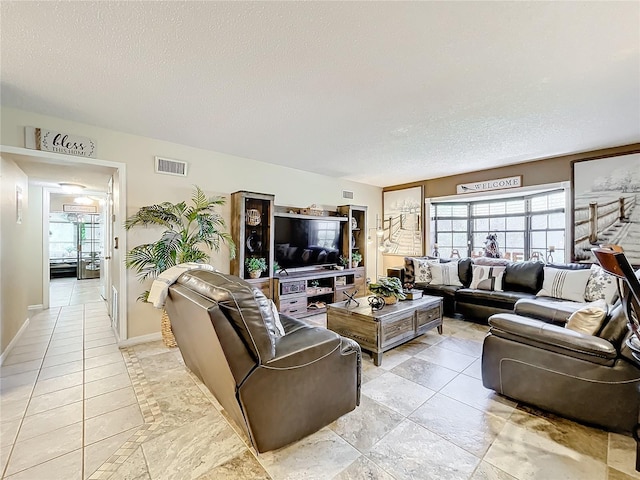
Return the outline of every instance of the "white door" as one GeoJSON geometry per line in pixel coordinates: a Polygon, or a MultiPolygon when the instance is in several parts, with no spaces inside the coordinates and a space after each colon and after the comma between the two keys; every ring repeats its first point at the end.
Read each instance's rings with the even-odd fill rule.
{"type": "Polygon", "coordinates": [[[103,256],[101,259],[101,279],[100,281],[101,295],[107,303],[107,310],[113,321],[114,321],[112,309],[112,286],[111,288],[112,278],[111,272],[112,246],[113,218],[113,177],[110,177],[108,182],[106,199],[103,211],[103,226],[104,230],[103,235],[103,256]]]}

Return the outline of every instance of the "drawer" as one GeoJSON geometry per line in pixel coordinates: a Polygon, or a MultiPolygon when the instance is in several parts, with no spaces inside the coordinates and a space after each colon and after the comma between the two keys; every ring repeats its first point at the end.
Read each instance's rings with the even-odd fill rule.
{"type": "Polygon", "coordinates": [[[382,348],[405,339],[413,338],[415,336],[414,323],[414,312],[401,314],[393,318],[386,318],[381,326],[381,344],[382,348]]]}
{"type": "Polygon", "coordinates": [[[440,304],[435,306],[430,307],[423,309],[419,309],[417,312],[417,327],[419,328],[423,326],[431,323],[435,321],[441,321],[441,313],[440,304]]]}
{"type": "Polygon", "coordinates": [[[295,315],[307,312],[307,299],[305,295],[301,295],[299,296],[291,297],[287,298],[283,297],[280,298],[280,305],[279,312],[291,315],[295,315]]]}

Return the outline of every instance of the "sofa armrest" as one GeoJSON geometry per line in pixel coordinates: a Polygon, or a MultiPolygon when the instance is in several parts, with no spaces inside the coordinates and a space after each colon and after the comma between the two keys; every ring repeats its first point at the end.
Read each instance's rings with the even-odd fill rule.
{"type": "Polygon", "coordinates": [[[301,367],[320,360],[341,348],[341,337],[333,331],[319,327],[302,326],[291,332],[275,340],[275,357],[263,365],[264,367],[278,369],[287,369],[301,367]]]}
{"type": "Polygon", "coordinates": [[[610,364],[615,361],[618,353],[613,345],[606,340],[542,321],[512,314],[497,314],[489,318],[490,333],[495,335],[529,345],[599,364],[610,364]]]}

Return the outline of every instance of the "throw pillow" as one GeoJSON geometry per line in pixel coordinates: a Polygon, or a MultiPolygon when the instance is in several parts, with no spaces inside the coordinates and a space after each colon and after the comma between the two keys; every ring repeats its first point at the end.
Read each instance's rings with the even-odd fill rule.
{"type": "Polygon", "coordinates": [[[452,261],[447,263],[435,263],[430,265],[430,268],[432,276],[431,285],[440,285],[463,286],[458,275],[458,261],[452,261]]]}
{"type": "Polygon", "coordinates": [[[560,269],[549,267],[544,267],[543,272],[543,283],[542,288],[537,294],[537,296],[543,296],[581,302],[585,301],[584,297],[587,282],[592,272],[586,269],[578,270],[560,269]]]}
{"type": "Polygon", "coordinates": [[[591,266],[591,274],[588,280],[585,291],[585,300],[592,302],[603,298],[608,305],[613,303],[618,292],[616,279],[604,270],[598,265],[595,264],[591,266]]]}
{"type": "Polygon", "coordinates": [[[607,303],[602,299],[591,303],[571,314],[567,322],[566,327],[567,328],[590,335],[595,335],[600,329],[603,323],[607,313],[607,303]]]}
{"type": "Polygon", "coordinates": [[[433,264],[439,264],[439,260],[426,260],[419,258],[413,258],[414,274],[414,283],[419,284],[429,284],[432,280],[432,276],[430,266],[433,264]]]}
{"type": "Polygon", "coordinates": [[[503,291],[502,286],[503,275],[506,268],[505,266],[489,266],[475,265],[472,266],[472,281],[469,288],[474,289],[497,291],[503,291]]]}
{"type": "Polygon", "coordinates": [[[279,313],[275,304],[271,299],[271,309],[274,319],[274,323],[277,330],[281,337],[285,335],[285,331],[283,325],[279,316],[279,313]]]}

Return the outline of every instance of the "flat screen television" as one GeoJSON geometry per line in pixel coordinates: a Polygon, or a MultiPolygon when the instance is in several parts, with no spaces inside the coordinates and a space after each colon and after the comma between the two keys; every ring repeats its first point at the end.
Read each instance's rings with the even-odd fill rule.
{"type": "Polygon", "coordinates": [[[341,255],[342,235],[341,223],[336,220],[311,219],[276,216],[274,232],[275,248],[275,259],[281,268],[299,268],[338,264],[341,255]]]}

